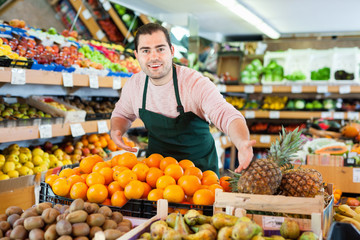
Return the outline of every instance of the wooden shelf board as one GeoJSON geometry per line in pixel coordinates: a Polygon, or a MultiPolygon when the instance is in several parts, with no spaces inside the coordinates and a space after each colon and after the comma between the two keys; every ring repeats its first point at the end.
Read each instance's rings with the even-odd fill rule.
{"type": "MultiPolygon", "coordinates": [[[[306,119],[317,118],[321,118],[322,116],[323,111],[297,111],[293,110],[295,111],[278,111],[279,112],[279,118],[277,119],[306,119]]],[[[246,116],[246,112],[255,112],[255,118],[263,118],[267,119],[271,117],[270,116],[272,111],[264,110],[241,110],[241,113],[245,116],[246,116]]],[[[348,113],[343,111],[343,115],[344,119],[348,119],[348,113]]],[[[333,116],[333,112],[329,112],[332,116],[333,116]]],[[[273,111],[273,112],[277,112],[277,111],[273,111]]],[[[250,119],[249,117],[248,120],[250,119]]]]}
{"type": "Polygon", "coordinates": [[[262,148],[269,148],[271,144],[272,143],[276,141],[279,137],[279,135],[263,134],[251,134],[250,137],[251,140],[256,140],[256,145],[253,147],[262,148]],[[265,137],[269,136],[270,137],[270,141],[263,141],[267,138],[263,138],[263,136],[265,137]]]}
{"type": "Polygon", "coordinates": [[[108,12],[110,16],[124,37],[128,36],[127,37],[127,39],[129,39],[133,38],[133,35],[130,33],[129,32],[127,28],[118,15],[115,10],[111,7],[108,12]]]}
{"type": "MultiPolygon", "coordinates": [[[[269,85],[272,86],[272,92],[275,93],[291,93],[292,86],[273,85],[269,85]]],[[[244,93],[245,91],[245,86],[243,85],[230,85],[226,86],[226,92],[240,92],[244,93]]],[[[302,93],[317,93],[317,87],[319,87],[315,85],[313,86],[306,85],[302,86],[302,93]]],[[[328,86],[328,92],[331,93],[339,93],[340,86],[328,86]]],[[[263,86],[258,85],[254,85],[254,93],[262,93],[263,86]]],[[[355,85],[351,86],[351,93],[360,93],[360,86],[356,86],[355,85]]]]}
{"type": "Polygon", "coordinates": [[[140,19],[143,23],[143,24],[147,24],[151,22],[150,21],[146,15],[142,14],[141,13],[139,17],[140,19]]]}

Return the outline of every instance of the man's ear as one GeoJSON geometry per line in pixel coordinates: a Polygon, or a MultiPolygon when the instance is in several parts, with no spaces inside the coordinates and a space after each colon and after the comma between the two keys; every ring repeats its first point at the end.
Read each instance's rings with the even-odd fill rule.
{"type": "Polygon", "coordinates": [[[171,52],[173,58],[174,56],[174,47],[175,46],[171,45],[171,52]]]}
{"type": "Polygon", "coordinates": [[[134,50],[134,54],[137,59],[137,52],[138,51],[134,50]]]}

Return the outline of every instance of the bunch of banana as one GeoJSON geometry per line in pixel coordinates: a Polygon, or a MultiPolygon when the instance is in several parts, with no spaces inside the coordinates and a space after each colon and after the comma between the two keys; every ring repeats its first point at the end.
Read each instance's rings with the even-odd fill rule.
{"type": "Polygon", "coordinates": [[[228,96],[224,99],[227,99],[225,100],[234,106],[234,107],[238,109],[242,109],[244,107],[245,103],[245,99],[240,97],[232,96],[228,96]]]}
{"type": "Polygon", "coordinates": [[[341,222],[350,223],[354,225],[359,231],[360,229],[360,206],[356,207],[355,210],[351,209],[350,206],[346,205],[347,204],[342,204],[337,208],[336,213],[333,218],[337,221],[341,222]]]}
{"type": "Polygon", "coordinates": [[[288,97],[286,96],[281,97],[277,96],[266,96],[263,101],[263,104],[262,109],[269,110],[281,110],[285,108],[286,103],[288,99],[288,97]]]}

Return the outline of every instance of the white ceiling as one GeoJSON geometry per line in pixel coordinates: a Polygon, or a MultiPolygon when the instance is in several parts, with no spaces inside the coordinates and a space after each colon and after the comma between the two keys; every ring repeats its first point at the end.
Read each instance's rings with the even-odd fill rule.
{"type": "MultiPolygon", "coordinates": [[[[249,0],[236,0],[246,6],[254,13],[281,33],[282,38],[292,35],[302,36],[310,34],[318,36],[321,35],[351,35],[360,33],[360,0],[249,0]]],[[[262,35],[262,33],[254,27],[238,17],[215,0],[110,0],[138,12],[148,15],[170,24],[190,28],[197,29],[200,36],[218,41],[222,41],[226,37],[233,36],[246,38],[255,35],[262,35]]]]}

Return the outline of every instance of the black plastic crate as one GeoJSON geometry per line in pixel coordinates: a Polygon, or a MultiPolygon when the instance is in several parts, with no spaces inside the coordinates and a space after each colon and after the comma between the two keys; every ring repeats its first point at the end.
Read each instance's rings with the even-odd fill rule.
{"type": "Polygon", "coordinates": [[[328,233],[328,235],[327,240],[341,240],[360,239],[360,233],[352,224],[339,222],[333,222],[328,233]]]}
{"type": "Polygon", "coordinates": [[[0,67],[10,67],[10,66],[12,59],[9,58],[5,56],[1,56],[0,59],[0,67]]]}
{"type": "Polygon", "coordinates": [[[22,68],[31,69],[32,66],[34,62],[32,59],[25,60],[13,59],[12,61],[11,59],[10,67],[22,68]]]}

